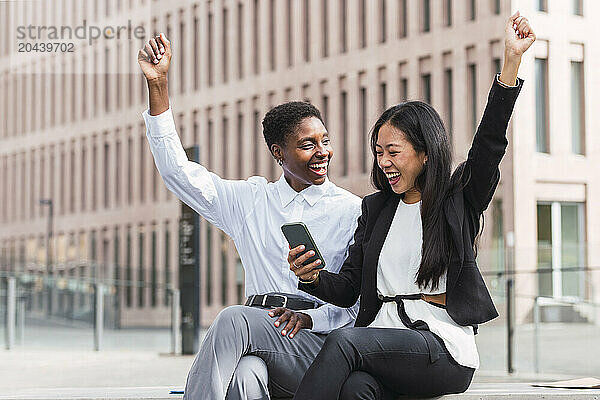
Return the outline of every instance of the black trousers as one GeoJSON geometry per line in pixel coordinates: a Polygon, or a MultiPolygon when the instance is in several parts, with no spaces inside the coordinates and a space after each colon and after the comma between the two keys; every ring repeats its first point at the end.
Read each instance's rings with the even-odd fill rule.
{"type": "Polygon", "coordinates": [[[429,331],[421,331],[404,329],[359,327],[336,330],[329,334],[321,350],[305,374],[293,399],[327,400],[342,399],[392,399],[400,394],[421,397],[432,397],[452,393],[462,393],[469,387],[475,369],[459,365],[448,352],[441,339],[429,331]]]}

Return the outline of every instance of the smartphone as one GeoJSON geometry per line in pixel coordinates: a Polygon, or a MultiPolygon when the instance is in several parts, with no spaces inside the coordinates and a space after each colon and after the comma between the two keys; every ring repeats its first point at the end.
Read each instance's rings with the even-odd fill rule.
{"type": "Polygon", "coordinates": [[[305,225],[301,222],[296,222],[292,223],[288,223],[281,226],[281,229],[292,249],[300,245],[305,245],[305,252],[311,250],[315,251],[315,255],[309,258],[303,265],[309,264],[319,259],[321,260],[321,264],[317,268],[325,268],[325,261],[317,247],[310,233],[305,225]]]}

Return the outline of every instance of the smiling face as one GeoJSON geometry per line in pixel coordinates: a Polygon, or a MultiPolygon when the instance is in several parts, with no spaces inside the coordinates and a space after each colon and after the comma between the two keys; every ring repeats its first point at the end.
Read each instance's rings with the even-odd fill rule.
{"type": "Polygon", "coordinates": [[[389,123],[385,123],[379,130],[375,147],[378,166],[386,175],[393,191],[398,194],[405,194],[405,202],[415,202],[420,200],[420,194],[415,185],[416,178],[419,176],[427,159],[426,153],[422,151],[417,152],[406,138],[404,133],[389,123]]]}
{"type": "Polygon", "coordinates": [[[324,183],[326,178],[329,162],[333,156],[333,152],[328,133],[323,124],[317,117],[310,117],[302,120],[294,132],[288,136],[284,148],[274,143],[272,146],[272,152],[277,159],[283,160],[282,166],[286,180],[294,190],[300,191],[311,185],[318,185],[324,183]]]}

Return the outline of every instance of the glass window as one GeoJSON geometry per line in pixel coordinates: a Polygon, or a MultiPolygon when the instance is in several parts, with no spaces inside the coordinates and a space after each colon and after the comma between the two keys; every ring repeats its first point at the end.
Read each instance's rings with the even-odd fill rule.
{"type": "Polygon", "coordinates": [[[493,255],[492,262],[495,266],[495,271],[500,272],[504,270],[505,263],[504,252],[504,228],[502,200],[495,200],[493,204],[493,222],[492,243],[493,255]]]}
{"type": "MultiPolygon", "coordinates": [[[[229,130],[229,120],[227,116],[223,116],[222,119],[222,133],[221,137],[222,141],[222,149],[227,149],[229,130]]],[[[223,177],[229,177],[228,165],[227,161],[228,157],[222,157],[223,173],[223,177]]]]}
{"type": "Polygon", "coordinates": [[[329,42],[328,38],[329,34],[329,25],[328,21],[329,15],[329,10],[328,8],[330,0],[321,0],[321,19],[322,41],[322,57],[328,57],[329,53],[329,48],[328,44],[329,42]]]}
{"type": "Polygon", "coordinates": [[[386,82],[381,82],[379,86],[380,96],[380,111],[383,112],[387,107],[387,86],[386,82]]]}
{"type": "Polygon", "coordinates": [[[473,21],[476,19],[476,1],[474,0],[470,0],[469,9],[469,19],[473,21]]]}
{"type": "MultiPolygon", "coordinates": [[[[199,60],[199,43],[200,33],[199,28],[200,28],[199,24],[199,20],[197,16],[194,16],[193,25],[193,65],[196,66],[200,65],[199,60]]],[[[195,67],[192,68],[193,72],[194,90],[198,90],[199,86],[199,78],[200,68],[195,67]]]]}
{"type": "Polygon", "coordinates": [[[406,78],[401,78],[400,81],[400,91],[401,99],[402,101],[406,101],[408,98],[408,79],[406,78]]]}
{"type": "MultiPolygon", "coordinates": [[[[181,51],[178,55],[179,67],[179,92],[184,94],[186,86],[185,77],[185,73],[186,59],[187,55],[185,51],[181,51]]],[[[179,36],[179,48],[184,49],[186,48],[185,43],[185,23],[184,21],[185,15],[183,10],[180,11],[179,36]]]]}
{"type": "Polygon", "coordinates": [[[126,301],[126,305],[129,309],[131,307],[133,302],[132,295],[132,254],[131,231],[131,227],[128,226],[126,236],[126,253],[125,280],[126,288],[125,293],[126,301]]]}
{"type": "Polygon", "coordinates": [[[573,13],[574,15],[583,16],[583,0],[572,0],[572,5],[573,13]]]}
{"type": "Polygon", "coordinates": [[[310,7],[309,0],[304,0],[303,7],[303,22],[304,44],[304,61],[309,63],[310,59],[310,46],[311,42],[310,29],[310,7]]]}
{"type": "Polygon", "coordinates": [[[260,43],[259,32],[260,24],[259,26],[260,21],[259,16],[259,0],[254,0],[253,9],[253,47],[254,69],[254,73],[258,75],[260,68],[260,43]]]}
{"type": "Polygon", "coordinates": [[[208,33],[208,44],[207,49],[208,55],[207,53],[208,59],[208,83],[211,87],[214,83],[214,17],[212,12],[209,12],[208,15],[207,27],[208,33]]]}
{"type": "Polygon", "coordinates": [[[477,73],[475,64],[468,64],[468,83],[469,109],[469,119],[473,135],[475,134],[477,127],[477,73]]]}
{"type": "Polygon", "coordinates": [[[243,143],[243,131],[244,115],[240,112],[238,112],[237,117],[237,128],[236,126],[237,134],[237,138],[238,146],[235,146],[238,148],[237,171],[237,178],[243,178],[244,170],[243,172],[244,166],[244,155],[245,151],[242,145],[243,143]]]}
{"type": "Polygon", "coordinates": [[[340,36],[341,52],[344,53],[347,51],[347,0],[340,0],[340,36]]]}
{"type": "Polygon", "coordinates": [[[260,124],[261,124],[258,110],[253,110],[253,126],[256,137],[256,140],[253,140],[253,174],[256,175],[260,174],[259,167],[260,163],[259,156],[260,158],[259,151],[259,146],[261,142],[261,128],[260,124]]]}
{"type": "Polygon", "coordinates": [[[585,267],[585,224],[584,203],[562,202],[554,202],[550,203],[537,203],[538,262],[538,276],[539,294],[544,296],[561,297],[581,297],[584,293],[583,286],[584,282],[583,267],[585,267]]]}
{"type": "Polygon", "coordinates": [[[379,5],[380,36],[379,39],[380,43],[382,43],[386,42],[387,38],[387,30],[386,15],[387,17],[386,2],[388,0],[380,0],[379,5]]]}
{"type": "Polygon", "coordinates": [[[109,177],[111,168],[110,163],[110,148],[108,143],[104,143],[103,178],[103,203],[104,208],[109,208],[109,199],[110,192],[109,185],[109,177]]]}
{"type": "Polygon", "coordinates": [[[367,29],[366,25],[367,21],[366,16],[366,0],[359,0],[359,44],[361,48],[366,47],[366,41],[367,32],[366,34],[367,29]]]}
{"type": "Polygon", "coordinates": [[[537,204],[537,262],[538,274],[538,293],[542,296],[552,296],[552,275],[551,271],[552,265],[552,234],[551,211],[551,204],[537,204]]]}
{"type": "Polygon", "coordinates": [[[208,119],[207,124],[207,163],[208,169],[212,170],[213,167],[214,169],[213,162],[212,146],[213,144],[213,123],[212,119],[208,119]]]}
{"type": "MultiPolygon", "coordinates": [[[[222,10],[222,25],[221,29],[222,43],[221,56],[222,54],[222,66],[223,82],[228,82],[229,78],[229,17],[229,13],[228,9],[224,7],[222,10]]],[[[180,63],[183,64],[183,62],[180,63]]]]}
{"type": "Polygon", "coordinates": [[[141,134],[139,138],[139,149],[140,153],[139,157],[139,189],[140,193],[139,194],[140,202],[144,203],[145,199],[145,192],[146,188],[145,184],[146,168],[146,163],[145,159],[147,150],[146,149],[146,141],[145,134],[141,134]]]}
{"type": "MultiPolygon", "coordinates": [[[[242,2],[239,2],[237,6],[237,60],[238,78],[242,79],[244,75],[243,64],[244,66],[244,45],[243,41],[244,35],[244,20],[243,15],[244,11],[242,2]]],[[[197,21],[195,18],[195,24],[197,21]]],[[[197,67],[195,70],[199,70],[197,67]]]]}
{"type": "Polygon", "coordinates": [[[157,262],[157,237],[156,226],[153,226],[151,234],[151,305],[154,309],[157,305],[157,289],[158,285],[157,262]]]}
{"type": "Polygon", "coordinates": [[[561,282],[562,296],[577,297],[583,295],[583,272],[579,269],[585,266],[585,250],[584,231],[583,227],[584,223],[584,208],[582,203],[561,203],[560,207],[561,221],[561,267],[567,271],[561,271],[561,282]]]}
{"type": "Polygon", "coordinates": [[[349,150],[348,141],[347,130],[348,126],[347,121],[347,92],[343,91],[340,94],[340,126],[342,137],[342,161],[343,165],[342,170],[342,175],[345,176],[348,174],[349,155],[348,150],[349,150]]]}
{"type": "Polygon", "coordinates": [[[431,20],[430,5],[430,1],[428,0],[422,0],[422,29],[420,29],[424,32],[429,32],[430,30],[431,20]]]}
{"type": "Polygon", "coordinates": [[[407,0],[399,0],[398,13],[399,13],[398,18],[398,36],[399,38],[403,38],[407,36],[407,0]]]}
{"type": "Polygon", "coordinates": [[[446,128],[450,139],[452,138],[453,120],[453,92],[452,73],[452,69],[447,68],[444,72],[445,94],[445,99],[444,103],[445,107],[446,123],[446,128]]]}
{"type": "Polygon", "coordinates": [[[139,248],[138,257],[138,277],[137,281],[138,297],[138,307],[140,308],[144,307],[145,303],[144,293],[145,291],[145,283],[144,254],[144,248],[145,250],[144,241],[144,235],[143,226],[140,226],[138,234],[138,250],[139,248]]]}
{"type": "Polygon", "coordinates": [[[584,71],[582,62],[571,61],[571,120],[572,142],[572,152],[576,154],[585,154],[585,114],[584,79],[584,71]]]}
{"type": "Polygon", "coordinates": [[[210,223],[206,223],[206,277],[206,304],[211,306],[212,302],[212,285],[213,281],[212,276],[212,227],[210,223]]]}
{"type": "Polygon", "coordinates": [[[293,66],[293,35],[292,31],[293,27],[292,10],[292,0],[287,0],[286,7],[286,14],[287,20],[286,25],[287,31],[286,29],[287,43],[287,52],[288,66],[293,66]]]}
{"type": "Polygon", "coordinates": [[[164,306],[169,306],[169,300],[168,295],[171,283],[170,258],[171,243],[170,236],[169,225],[168,221],[165,225],[164,248],[164,275],[165,279],[164,294],[164,306]]]}
{"type": "Polygon", "coordinates": [[[423,102],[424,101],[428,103],[431,103],[431,74],[422,74],[421,77],[421,86],[423,102]]]}
{"type": "Polygon", "coordinates": [[[445,0],[444,5],[444,17],[445,25],[449,27],[450,26],[452,26],[452,0],[445,0]]]}
{"type": "Polygon", "coordinates": [[[224,233],[221,232],[221,294],[221,301],[222,305],[228,304],[228,261],[227,252],[228,248],[227,237],[224,233]]]}
{"type": "MultiPolygon", "coordinates": [[[[363,138],[368,137],[367,118],[367,87],[360,87],[359,93],[360,97],[359,101],[360,113],[360,137],[363,138]]],[[[370,146],[366,144],[365,139],[361,145],[363,149],[361,161],[361,169],[363,173],[367,172],[368,164],[367,166],[368,155],[370,152],[370,146]]]]}
{"type": "Polygon", "coordinates": [[[549,153],[548,136],[548,94],[547,71],[547,60],[542,58],[535,58],[535,79],[536,101],[536,152],[549,153]]]}

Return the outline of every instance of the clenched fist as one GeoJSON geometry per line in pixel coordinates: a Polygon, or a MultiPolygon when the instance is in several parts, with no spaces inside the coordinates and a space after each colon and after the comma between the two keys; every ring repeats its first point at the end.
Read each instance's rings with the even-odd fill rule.
{"type": "Polygon", "coordinates": [[[149,40],[142,49],[139,50],[138,55],[138,62],[147,81],[158,80],[164,78],[166,79],[172,55],[170,42],[164,33],[159,33],[161,34],[149,40]]]}

